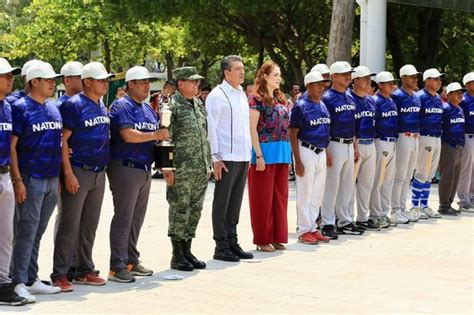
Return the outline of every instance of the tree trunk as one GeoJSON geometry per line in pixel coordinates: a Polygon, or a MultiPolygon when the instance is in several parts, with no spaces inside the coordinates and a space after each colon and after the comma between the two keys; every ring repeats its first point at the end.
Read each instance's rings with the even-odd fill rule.
{"type": "Polygon", "coordinates": [[[264,61],[264,49],[265,49],[263,44],[260,44],[259,47],[259,51],[258,60],[257,69],[259,69],[262,65],[264,61]]]}
{"type": "Polygon", "coordinates": [[[354,12],[354,0],[333,0],[333,4],[331,22],[329,43],[328,56],[326,62],[329,65],[336,61],[351,61],[351,50],[353,26],[355,13],[354,12]]]}
{"type": "Polygon", "coordinates": [[[442,9],[431,8],[427,10],[419,10],[417,15],[418,19],[418,42],[417,63],[419,66],[419,71],[423,71],[431,67],[435,64],[437,53],[438,53],[441,24],[442,9]]]}
{"type": "Polygon", "coordinates": [[[166,52],[165,55],[166,62],[167,78],[168,80],[172,80],[173,78],[172,70],[174,69],[174,64],[172,56],[170,52],[166,52]]]}
{"type": "Polygon", "coordinates": [[[109,71],[110,73],[111,69],[111,54],[110,47],[109,43],[107,39],[105,39],[103,43],[104,52],[105,56],[105,66],[108,72],[109,71]]]}
{"type": "Polygon", "coordinates": [[[389,48],[392,56],[394,66],[394,70],[397,74],[399,70],[405,63],[403,53],[401,47],[397,29],[393,16],[393,13],[389,6],[387,9],[387,39],[389,48]]]}

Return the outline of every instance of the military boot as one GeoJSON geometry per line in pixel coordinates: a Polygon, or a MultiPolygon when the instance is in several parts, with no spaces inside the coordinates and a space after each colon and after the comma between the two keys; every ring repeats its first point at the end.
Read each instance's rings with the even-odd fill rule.
{"type": "Polygon", "coordinates": [[[175,240],[171,239],[173,250],[171,262],[171,268],[174,269],[184,271],[193,271],[194,269],[193,265],[189,262],[188,262],[184,256],[183,249],[183,244],[181,240],[175,240]]]}
{"type": "Polygon", "coordinates": [[[195,269],[205,269],[206,267],[206,263],[197,259],[193,254],[192,255],[191,248],[192,240],[190,239],[188,240],[182,241],[183,247],[183,252],[184,256],[188,262],[189,262],[193,265],[195,269]]]}

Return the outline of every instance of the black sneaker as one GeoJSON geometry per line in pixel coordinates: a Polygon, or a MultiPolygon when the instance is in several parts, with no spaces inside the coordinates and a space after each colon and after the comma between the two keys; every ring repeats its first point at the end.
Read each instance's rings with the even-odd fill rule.
{"type": "Polygon", "coordinates": [[[10,283],[6,284],[1,284],[0,287],[0,305],[19,306],[27,304],[27,299],[18,295],[14,290],[14,285],[10,283]]]}
{"type": "Polygon", "coordinates": [[[457,216],[458,214],[459,213],[455,210],[451,208],[440,208],[438,211],[439,214],[449,216],[457,216]]]}
{"type": "Polygon", "coordinates": [[[334,229],[334,226],[332,225],[326,225],[322,227],[321,231],[323,234],[323,235],[328,237],[333,240],[337,240],[338,238],[338,236],[334,229]]]}
{"type": "Polygon", "coordinates": [[[117,271],[110,271],[108,276],[108,280],[125,283],[135,282],[136,281],[135,277],[131,274],[129,270],[127,269],[128,268],[117,271]]]}
{"type": "Polygon", "coordinates": [[[368,219],[370,220],[363,222],[356,222],[356,226],[360,228],[365,230],[369,230],[380,231],[381,229],[381,227],[372,220],[368,219]]]}
{"type": "Polygon", "coordinates": [[[341,227],[337,227],[337,232],[338,234],[353,235],[360,235],[364,233],[365,231],[365,230],[358,227],[353,223],[351,223],[341,227]]]}

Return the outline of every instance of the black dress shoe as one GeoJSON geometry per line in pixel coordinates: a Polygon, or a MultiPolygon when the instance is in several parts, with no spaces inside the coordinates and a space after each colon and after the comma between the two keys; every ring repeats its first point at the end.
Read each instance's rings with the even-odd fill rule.
{"type": "Polygon", "coordinates": [[[234,244],[230,244],[230,248],[233,253],[241,259],[253,259],[254,257],[252,253],[247,252],[243,251],[243,250],[238,243],[232,243],[234,244]]]}
{"type": "Polygon", "coordinates": [[[220,249],[216,247],[215,252],[213,257],[216,261],[217,260],[232,262],[237,262],[241,259],[236,255],[228,248],[222,248],[220,249]]]}
{"type": "Polygon", "coordinates": [[[457,216],[458,214],[458,212],[451,208],[440,208],[438,211],[438,213],[442,215],[453,216],[457,216]]]}

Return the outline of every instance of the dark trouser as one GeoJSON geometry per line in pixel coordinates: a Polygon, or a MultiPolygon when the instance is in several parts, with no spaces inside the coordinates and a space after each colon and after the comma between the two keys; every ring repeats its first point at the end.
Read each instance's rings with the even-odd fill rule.
{"type": "Polygon", "coordinates": [[[134,264],[138,263],[139,253],[137,246],[140,231],[145,217],[151,185],[151,172],[119,165],[113,161],[107,169],[107,174],[110,184],[110,188],[112,192],[114,207],[114,215],[112,219],[110,231],[110,245],[111,249],[110,268],[113,271],[117,271],[127,268],[127,264],[134,264]]]}
{"type": "Polygon", "coordinates": [[[74,173],[78,180],[80,187],[78,191],[74,194],[69,193],[66,189],[63,178],[61,181],[61,196],[62,206],[55,242],[52,279],[67,275],[69,269],[74,262],[73,258],[77,251],[76,266],[75,264],[77,275],[88,273],[93,271],[95,267],[92,258],[92,251],[101,210],[105,186],[105,171],[99,173],[83,170],[79,168],[73,167],[74,173]]]}
{"type": "Polygon", "coordinates": [[[175,178],[175,184],[171,187],[167,187],[167,192],[166,194],[169,205],[169,221],[168,236],[174,240],[189,240],[195,237],[196,229],[200,219],[208,183],[208,178],[207,173],[203,171],[201,174],[197,174],[186,178],[175,178]]]}
{"type": "Polygon", "coordinates": [[[275,243],[288,243],[288,237],[287,209],[288,203],[288,164],[270,164],[266,166],[264,171],[256,171],[256,165],[251,165],[248,177],[248,184],[249,200],[252,228],[254,236],[253,243],[257,245],[265,245],[275,243]]]}
{"type": "Polygon", "coordinates": [[[24,183],[26,187],[27,197],[24,203],[17,204],[17,218],[12,260],[12,282],[15,284],[23,283],[29,285],[33,283],[38,277],[38,257],[41,238],[47,227],[50,218],[56,205],[58,197],[58,177],[40,179],[22,173],[24,183]]]}
{"type": "Polygon", "coordinates": [[[248,162],[242,162],[224,161],[229,172],[222,171],[222,180],[216,181],[215,186],[212,210],[212,215],[214,239],[218,245],[228,243],[233,243],[237,242],[237,225],[239,221],[240,210],[246,181],[248,170],[248,162]]]}
{"type": "Polygon", "coordinates": [[[461,163],[461,151],[451,147],[446,143],[442,143],[440,161],[439,166],[441,177],[439,184],[439,192],[440,208],[450,208],[455,196],[460,175],[461,163]]]}

